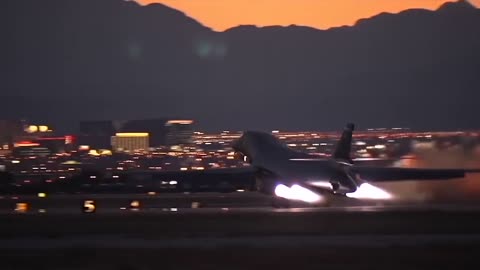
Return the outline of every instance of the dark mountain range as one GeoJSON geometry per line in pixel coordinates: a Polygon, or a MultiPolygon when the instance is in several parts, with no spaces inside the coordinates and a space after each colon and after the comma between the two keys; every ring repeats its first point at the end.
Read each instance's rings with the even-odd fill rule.
{"type": "Polygon", "coordinates": [[[438,129],[479,128],[480,72],[480,10],[463,1],[445,4],[435,11],[415,9],[395,14],[383,13],[368,19],[359,20],[354,26],[320,30],[300,26],[278,27],[237,26],[224,32],[215,32],[180,12],[160,4],[141,6],[131,1],[115,0],[8,0],[0,2],[0,57],[0,118],[23,117],[49,121],[64,125],[83,119],[124,119],[177,116],[199,119],[201,128],[270,129],[336,129],[347,121],[354,121],[363,126],[406,126],[438,129]]]}

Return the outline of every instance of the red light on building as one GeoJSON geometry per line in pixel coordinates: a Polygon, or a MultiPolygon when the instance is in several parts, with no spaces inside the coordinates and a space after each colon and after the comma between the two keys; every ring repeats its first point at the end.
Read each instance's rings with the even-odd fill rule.
{"type": "Polygon", "coordinates": [[[35,140],[41,141],[45,141],[60,140],[65,140],[65,137],[40,137],[42,138],[38,138],[35,140]]]}
{"type": "Polygon", "coordinates": [[[35,143],[30,141],[19,141],[21,142],[14,143],[14,147],[32,147],[41,145],[39,143],[35,143]]]}
{"type": "Polygon", "coordinates": [[[74,139],[74,137],[70,135],[66,135],[68,136],[65,136],[65,144],[72,144],[74,139]]]}
{"type": "Polygon", "coordinates": [[[40,141],[64,141],[66,145],[67,144],[72,144],[74,142],[75,138],[74,136],[70,135],[65,135],[67,136],[59,137],[44,137],[38,138],[35,140],[40,141]]]}

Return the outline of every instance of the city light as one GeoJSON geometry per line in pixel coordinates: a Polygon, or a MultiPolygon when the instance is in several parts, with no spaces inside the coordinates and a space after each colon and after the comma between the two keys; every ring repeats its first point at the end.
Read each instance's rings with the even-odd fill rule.
{"type": "Polygon", "coordinates": [[[41,144],[27,141],[21,141],[23,142],[14,143],[14,147],[30,147],[41,146],[39,145],[41,144]]]}
{"type": "MultiPolygon", "coordinates": [[[[89,185],[94,181],[100,185],[111,185],[107,182],[113,179],[116,185],[129,185],[129,173],[139,171],[161,174],[165,173],[230,168],[240,168],[250,166],[248,157],[236,155],[230,144],[245,133],[237,131],[224,131],[216,133],[191,132],[191,140],[189,144],[179,145],[149,146],[150,137],[148,132],[117,132],[117,145],[110,134],[105,137],[115,151],[122,149],[123,155],[114,154],[104,146],[91,145],[90,141],[81,141],[77,133],[71,136],[73,145],[67,149],[65,144],[59,144],[61,148],[41,155],[31,152],[20,154],[14,151],[30,150],[47,151],[61,141],[65,141],[66,136],[57,135],[47,137],[38,133],[40,126],[35,125],[31,130],[38,129],[37,134],[32,134],[22,131],[28,135],[10,143],[16,147],[11,147],[0,166],[4,170],[24,177],[17,181],[23,186],[36,185],[37,179],[30,175],[44,174],[46,178],[58,183],[66,183],[82,170],[80,165],[97,164],[107,164],[104,168],[98,167],[99,172],[85,175],[83,180],[89,185]],[[125,176],[118,176],[119,172],[124,172],[125,176]],[[143,151],[134,151],[141,147],[143,151]]],[[[416,149],[423,147],[434,148],[436,140],[440,138],[444,141],[460,136],[476,138],[479,132],[413,132],[405,130],[376,130],[368,131],[359,131],[354,134],[352,145],[352,158],[356,163],[400,159],[405,159],[408,155],[396,156],[395,150],[400,142],[412,143],[416,149]],[[427,143],[416,138],[432,138],[427,143]]],[[[329,158],[340,136],[340,132],[323,132],[313,131],[294,132],[273,130],[268,136],[282,138],[282,143],[299,151],[309,153],[311,158],[294,158],[289,160],[294,162],[313,161],[329,158]]],[[[316,200],[308,186],[328,190],[332,189],[330,182],[324,179],[317,179],[302,186],[285,189],[280,186],[278,192],[281,196],[303,201],[316,200]],[[300,193],[305,198],[298,198],[300,193]]],[[[357,192],[346,195],[352,198],[379,199],[389,199],[392,195],[374,186],[362,185],[357,192]]],[[[160,180],[164,189],[176,190],[178,183],[173,178],[160,180]]],[[[172,120],[170,124],[177,125],[169,128],[177,128],[183,123],[188,124],[191,120],[172,120]]],[[[235,186],[233,191],[241,192],[249,189],[245,186],[235,186]]],[[[412,167],[411,163],[396,163],[404,167],[412,167]]],[[[42,184],[49,183],[45,179],[42,184]]],[[[138,183],[142,188],[144,183],[138,183]]],[[[413,158],[411,153],[409,159],[413,158]]]]}
{"type": "Polygon", "coordinates": [[[92,156],[100,156],[100,155],[97,150],[93,149],[91,150],[89,150],[88,154],[92,156]]]}
{"type": "Polygon", "coordinates": [[[38,131],[38,126],[35,125],[31,125],[26,128],[26,132],[30,133],[34,133],[38,131]]]}
{"type": "Polygon", "coordinates": [[[140,202],[137,200],[133,200],[132,202],[131,200],[130,207],[133,208],[139,208],[140,206],[140,202]]]}
{"type": "Polygon", "coordinates": [[[30,125],[25,128],[25,132],[30,133],[42,132],[41,133],[49,132],[53,131],[47,126],[45,125],[30,125]]]}
{"type": "Polygon", "coordinates": [[[82,151],[86,151],[90,150],[90,146],[88,145],[79,145],[78,149],[82,151]]]}
{"type": "Polygon", "coordinates": [[[118,137],[148,137],[149,135],[149,133],[145,133],[142,132],[138,133],[116,133],[115,136],[118,137]]]}
{"type": "Polygon", "coordinates": [[[29,207],[28,203],[27,203],[20,202],[15,204],[15,209],[14,209],[16,212],[23,213],[27,212],[29,207]]]}
{"type": "Polygon", "coordinates": [[[171,120],[167,121],[166,125],[180,124],[183,125],[189,125],[193,123],[193,120],[171,120]]]}

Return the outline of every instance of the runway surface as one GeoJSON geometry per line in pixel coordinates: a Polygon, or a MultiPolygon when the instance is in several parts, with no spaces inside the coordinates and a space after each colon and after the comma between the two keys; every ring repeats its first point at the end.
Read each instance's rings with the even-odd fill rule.
{"type": "Polygon", "coordinates": [[[0,202],[0,260],[13,269],[31,269],[31,261],[47,269],[158,269],[159,265],[168,269],[246,269],[260,269],[271,268],[288,269],[299,267],[306,269],[354,267],[368,269],[378,269],[433,268],[437,269],[459,267],[468,262],[479,266],[475,254],[480,254],[480,203],[379,203],[355,201],[340,201],[330,207],[322,208],[297,207],[288,209],[277,209],[270,207],[270,198],[253,193],[213,194],[74,195],[18,196],[4,196],[0,202]],[[96,208],[94,213],[82,213],[85,200],[94,200],[96,208]],[[26,212],[16,211],[17,203],[29,203],[26,212]],[[131,201],[138,201],[138,208],[131,208],[131,201]],[[402,262],[393,265],[392,261],[402,262]]]}
{"type": "Polygon", "coordinates": [[[172,238],[211,237],[286,236],[361,234],[377,235],[388,234],[480,234],[480,204],[462,203],[451,204],[381,203],[364,202],[355,200],[339,202],[330,207],[313,208],[309,207],[297,207],[285,209],[278,209],[270,207],[270,198],[254,193],[212,194],[97,195],[58,195],[41,197],[35,196],[13,196],[5,197],[0,200],[0,237],[21,238],[33,236],[64,237],[96,235],[148,237],[158,239],[172,238]],[[18,204],[29,204],[21,210],[18,204]]]}
{"type": "MultiPolygon", "coordinates": [[[[245,208],[256,209],[267,208],[271,209],[272,202],[270,197],[254,192],[238,192],[236,193],[179,193],[125,194],[40,194],[44,196],[43,198],[38,195],[0,195],[0,214],[7,214],[12,212],[16,207],[16,203],[28,203],[29,209],[28,213],[37,212],[42,209],[48,212],[64,212],[81,213],[79,212],[85,201],[92,200],[95,202],[97,212],[113,212],[129,208],[132,201],[137,201],[140,205],[140,209],[149,211],[173,208],[182,209],[182,210],[196,208],[206,209],[215,208],[219,209],[224,208],[236,209],[236,210],[245,208]]],[[[342,209],[343,207],[362,206],[377,206],[380,208],[383,206],[409,206],[413,209],[420,207],[428,207],[434,205],[442,205],[448,207],[452,207],[460,206],[458,210],[480,206],[480,200],[476,201],[461,201],[463,200],[429,202],[423,203],[412,201],[371,201],[351,199],[343,197],[336,197],[329,207],[322,209],[342,209]]],[[[309,204],[295,203],[291,207],[298,208],[311,208],[309,204]]]]}

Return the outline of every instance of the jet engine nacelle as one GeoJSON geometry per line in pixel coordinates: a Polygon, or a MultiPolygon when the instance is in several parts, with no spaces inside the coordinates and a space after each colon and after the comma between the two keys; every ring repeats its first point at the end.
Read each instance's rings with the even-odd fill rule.
{"type": "Polygon", "coordinates": [[[255,190],[263,194],[270,195],[274,195],[276,186],[279,184],[278,181],[273,180],[275,179],[263,178],[257,177],[256,179],[255,186],[255,190]]]}

